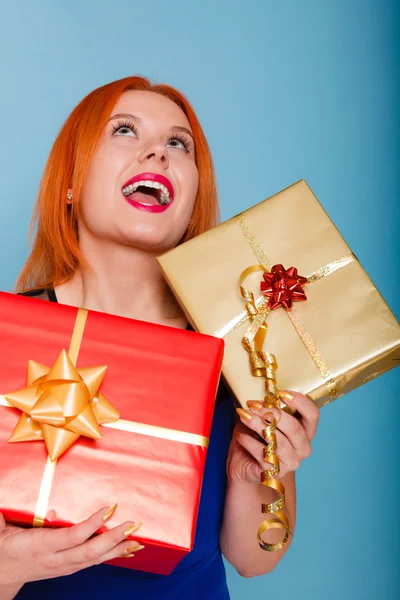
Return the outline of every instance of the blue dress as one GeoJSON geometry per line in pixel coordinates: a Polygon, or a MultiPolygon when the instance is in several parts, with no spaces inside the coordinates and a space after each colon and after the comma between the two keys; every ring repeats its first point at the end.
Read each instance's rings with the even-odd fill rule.
{"type": "MultiPolygon", "coordinates": [[[[218,392],[210,441],[207,457],[194,548],[168,576],[157,575],[106,565],[95,566],[78,572],[72,575],[25,584],[16,597],[17,600],[88,600],[92,598],[98,600],[130,599],[141,600],[229,600],[225,570],[219,545],[219,534],[223,512],[226,484],[226,463],[228,450],[234,427],[234,402],[225,385],[221,382],[218,392]]],[[[50,299],[55,298],[49,293],[50,299]]]]}

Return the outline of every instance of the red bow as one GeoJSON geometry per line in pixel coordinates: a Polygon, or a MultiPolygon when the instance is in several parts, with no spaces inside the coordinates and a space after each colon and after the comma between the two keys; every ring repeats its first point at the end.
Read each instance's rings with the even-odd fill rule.
{"type": "Polygon", "coordinates": [[[286,310],[290,310],[292,306],[292,302],[301,301],[305,301],[307,298],[302,288],[308,281],[307,277],[298,276],[298,271],[294,266],[285,271],[283,266],[279,264],[273,266],[270,273],[264,273],[263,277],[264,281],[261,283],[260,288],[264,295],[269,298],[268,306],[272,311],[282,305],[286,310]]]}

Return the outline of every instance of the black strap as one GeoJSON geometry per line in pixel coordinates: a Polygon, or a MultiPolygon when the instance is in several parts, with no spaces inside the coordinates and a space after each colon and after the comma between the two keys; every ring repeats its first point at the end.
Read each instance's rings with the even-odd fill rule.
{"type": "Polygon", "coordinates": [[[58,303],[58,300],[56,296],[55,292],[53,288],[47,288],[49,289],[41,288],[43,289],[38,289],[32,290],[25,292],[20,293],[19,295],[27,296],[45,300],[52,302],[58,303]]]}

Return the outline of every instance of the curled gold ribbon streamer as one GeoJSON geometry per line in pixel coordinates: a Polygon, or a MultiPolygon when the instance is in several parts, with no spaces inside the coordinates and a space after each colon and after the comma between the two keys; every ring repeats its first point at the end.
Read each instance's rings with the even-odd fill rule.
{"type": "MultiPolygon", "coordinates": [[[[251,320],[242,340],[242,344],[249,354],[250,364],[253,376],[264,377],[266,393],[264,400],[264,407],[283,407],[277,396],[278,392],[275,376],[277,365],[275,356],[262,350],[268,326],[266,320],[271,310],[265,297],[255,301],[253,293],[242,285],[244,280],[251,274],[257,271],[270,272],[271,264],[256,236],[250,227],[244,215],[240,214],[237,218],[241,230],[259,263],[249,267],[242,272],[239,280],[241,295],[246,301],[246,309],[213,334],[217,337],[224,337],[246,321],[251,320]]],[[[290,533],[290,526],[288,518],[282,510],[285,504],[285,487],[276,478],[279,473],[279,460],[275,453],[277,447],[275,430],[277,425],[273,413],[271,422],[263,432],[263,437],[269,444],[264,450],[264,460],[273,466],[261,473],[261,483],[282,495],[274,502],[262,505],[262,512],[274,515],[262,522],[257,534],[258,543],[262,549],[271,552],[280,550],[287,543],[290,533]],[[280,542],[273,544],[267,543],[261,535],[272,528],[284,529],[284,536],[280,542]]],[[[308,352],[326,383],[330,395],[336,397],[338,392],[336,383],[314,341],[307,331],[297,311],[292,306],[291,310],[285,310],[308,352]]],[[[322,267],[307,277],[307,283],[313,283],[354,261],[355,257],[351,255],[347,255],[322,267]]]]}
{"type": "MultiPolygon", "coordinates": [[[[277,369],[277,364],[275,356],[262,350],[263,345],[268,326],[266,320],[271,311],[267,304],[267,299],[256,308],[253,293],[244,287],[243,283],[247,276],[256,271],[260,270],[265,271],[264,267],[260,265],[255,265],[243,271],[240,277],[240,289],[242,297],[247,301],[246,308],[251,322],[242,339],[242,343],[249,355],[250,363],[253,376],[264,377],[266,394],[264,400],[264,407],[279,407],[279,401],[277,395],[278,391],[275,374],[277,369]]],[[[281,493],[281,497],[273,503],[262,505],[262,513],[273,513],[273,517],[265,520],[261,523],[257,535],[259,545],[263,550],[272,552],[280,550],[288,541],[290,533],[288,518],[282,510],[285,503],[285,487],[275,478],[279,473],[279,460],[275,453],[277,445],[276,440],[276,423],[274,415],[271,413],[273,421],[266,428],[263,433],[264,439],[270,443],[264,450],[264,460],[272,464],[272,467],[261,472],[261,483],[281,493]],[[284,537],[280,542],[273,544],[267,543],[262,536],[265,531],[274,528],[284,529],[284,537]]]]}
{"type": "Polygon", "coordinates": [[[271,552],[280,550],[287,542],[291,534],[290,529],[289,521],[286,515],[282,510],[285,503],[285,489],[282,483],[275,478],[279,473],[279,460],[275,453],[277,447],[276,438],[276,423],[273,417],[273,421],[267,425],[263,432],[263,439],[270,443],[264,449],[264,458],[265,462],[271,463],[272,467],[266,470],[261,473],[261,483],[281,494],[281,497],[273,503],[262,503],[262,513],[274,514],[272,518],[267,519],[260,525],[257,536],[258,542],[262,549],[271,552]],[[280,542],[273,544],[265,542],[262,536],[264,532],[275,528],[284,530],[284,536],[280,542]]]}

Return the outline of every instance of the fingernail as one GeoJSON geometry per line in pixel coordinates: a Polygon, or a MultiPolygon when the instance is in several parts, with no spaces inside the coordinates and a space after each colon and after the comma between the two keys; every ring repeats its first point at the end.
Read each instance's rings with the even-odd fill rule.
{"type": "Polygon", "coordinates": [[[106,521],[112,516],[115,511],[117,507],[117,503],[115,503],[107,509],[103,516],[103,521],[106,521]]]}
{"type": "Polygon", "coordinates": [[[132,544],[126,548],[126,552],[129,554],[131,554],[140,551],[142,548],[143,550],[145,546],[138,544],[132,544]]]}
{"type": "Polygon", "coordinates": [[[278,395],[278,397],[284,401],[290,402],[293,400],[294,396],[290,393],[286,391],[279,391],[277,395],[278,395]]]}
{"type": "Polygon", "coordinates": [[[253,416],[249,411],[239,408],[235,409],[240,417],[241,418],[246,421],[250,421],[253,417],[253,416]]]}
{"type": "Polygon", "coordinates": [[[132,557],[135,555],[132,553],[128,554],[123,554],[120,556],[126,558],[130,557],[132,557]]]}
{"type": "Polygon", "coordinates": [[[250,409],[257,410],[257,411],[262,409],[263,407],[263,403],[259,401],[248,401],[247,404],[250,409]]]}
{"type": "Polygon", "coordinates": [[[127,528],[124,532],[125,537],[127,537],[132,534],[136,531],[141,527],[142,523],[138,522],[140,523],[134,523],[127,528]]]}

